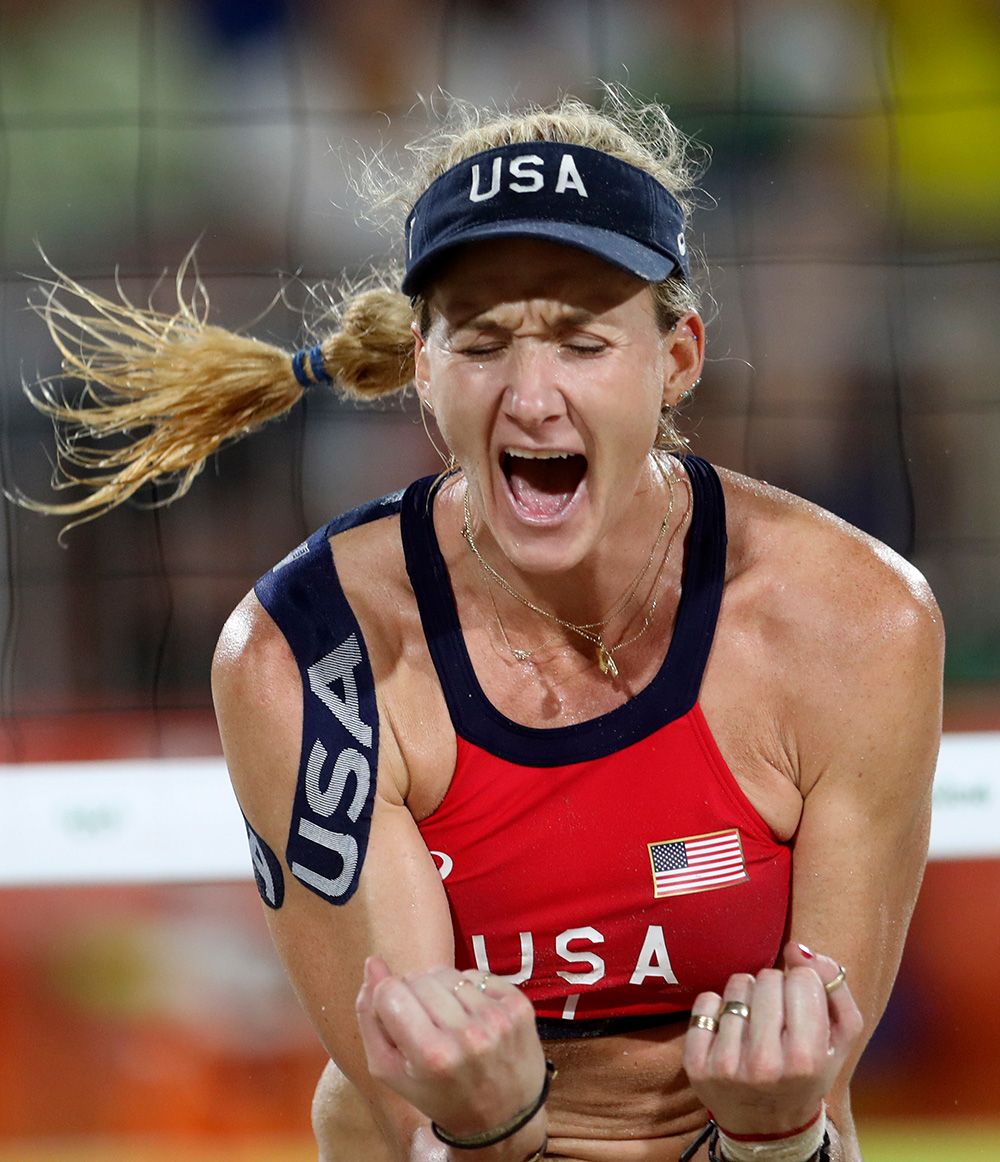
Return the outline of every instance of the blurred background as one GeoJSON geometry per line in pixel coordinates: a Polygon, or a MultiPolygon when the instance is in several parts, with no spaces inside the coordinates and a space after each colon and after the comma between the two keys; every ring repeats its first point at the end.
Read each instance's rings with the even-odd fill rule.
{"type": "MultiPolygon", "coordinates": [[[[294,348],[304,339],[301,307],[316,281],[365,270],[393,241],[362,226],[347,172],[366,151],[396,151],[428,123],[417,97],[443,89],[476,102],[550,102],[563,92],[594,98],[599,78],[627,83],[638,98],[660,100],[713,156],[693,234],[705,254],[710,363],[685,420],[696,453],[812,498],[906,554],[931,580],[949,629],[946,728],[962,733],[1000,730],[1000,2],[996,0],[139,0],[0,0],[0,484],[48,499],[52,431],[23,398],[21,384],[60,370],[43,324],[26,306],[33,279],[46,275],[38,244],[55,265],[99,292],[144,301],[195,242],[215,321],[294,348]]],[[[153,1162],[174,1157],[279,1162],[311,1159],[308,1104],[323,1057],[269,945],[253,883],[237,876],[206,882],[71,882],[53,875],[27,887],[16,875],[0,892],[0,1162],[153,1162]]],[[[284,421],[218,455],[178,507],[151,510],[152,494],[56,541],[60,523],[4,504],[0,513],[0,786],[15,792],[35,764],[218,757],[208,682],[210,654],[224,618],[257,577],[329,516],[438,468],[411,403],[362,410],[315,391],[284,421]]],[[[953,856],[930,863],[893,1001],[858,1074],[855,1102],[867,1159],[1000,1159],[999,859],[953,856]]],[[[83,835],[109,825],[99,812],[78,812],[70,822],[83,835]]]]}

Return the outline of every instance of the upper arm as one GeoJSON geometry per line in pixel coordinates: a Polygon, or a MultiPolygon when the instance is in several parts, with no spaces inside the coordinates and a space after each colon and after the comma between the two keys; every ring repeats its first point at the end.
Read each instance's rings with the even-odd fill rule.
{"type": "Polygon", "coordinates": [[[453,961],[453,936],[441,879],[398,788],[405,785],[403,761],[390,728],[380,731],[368,841],[355,891],[345,903],[333,903],[293,875],[286,855],[303,747],[303,688],[296,662],[282,634],[252,594],[230,618],[220,640],[213,666],[213,691],[228,767],[240,805],[249,823],[276,856],[286,887],[281,907],[265,909],[273,940],[296,990],[327,1051],[382,1115],[403,1133],[420,1115],[369,1077],[354,1010],[366,955],[380,954],[397,974],[453,961]]]}
{"type": "MultiPolygon", "coordinates": [[[[887,570],[882,562],[861,554],[844,579],[834,581],[828,609],[834,624],[817,626],[818,646],[807,681],[798,683],[792,735],[804,807],[794,840],[790,937],[834,957],[846,966],[852,991],[864,1017],[867,1040],[882,1013],[894,981],[925,864],[929,831],[931,787],[940,737],[943,636],[940,615],[921,578],[899,561],[887,570]]],[[[839,1098],[843,1095],[863,1042],[841,1077],[839,1098]]]]}

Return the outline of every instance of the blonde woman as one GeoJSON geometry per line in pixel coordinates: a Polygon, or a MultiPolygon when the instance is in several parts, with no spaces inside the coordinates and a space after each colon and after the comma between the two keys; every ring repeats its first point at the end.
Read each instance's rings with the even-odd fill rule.
{"type": "MultiPolygon", "coordinates": [[[[612,96],[602,112],[572,100],[550,111],[470,117],[422,147],[406,205],[406,275],[349,303],[337,332],[294,357],[214,329],[188,307],[169,320],[105,304],[98,343],[81,357],[101,406],[78,415],[51,397],[43,405],[92,429],[149,425],[75,512],[101,511],[161,471],[179,473],[183,492],[212,448],[290,406],[306,384],[329,380],[357,396],[415,388],[449,448],[453,470],[332,521],[268,573],[229,619],[212,674],[220,727],[274,941],[331,1060],[317,1091],[313,1116],[323,1160],[627,1161],[860,1159],[849,1099],[850,1074],[888,999],[925,859],[930,785],[939,732],[942,636],[939,614],[922,578],[891,551],[809,503],[691,456],[673,425],[674,410],[700,379],[705,346],[685,237],[690,181],[683,140],[659,108],[631,111],[612,96]]],[[[73,313],[52,302],[57,331],[73,313]]]]}

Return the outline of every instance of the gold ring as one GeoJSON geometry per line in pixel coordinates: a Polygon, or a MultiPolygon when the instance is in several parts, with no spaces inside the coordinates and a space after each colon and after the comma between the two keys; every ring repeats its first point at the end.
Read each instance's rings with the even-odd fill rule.
{"type": "Polygon", "coordinates": [[[692,1016],[689,1023],[689,1028],[696,1028],[705,1030],[713,1034],[717,1032],[718,1028],[718,1021],[714,1017],[704,1014],[692,1016]]]}
{"type": "Polygon", "coordinates": [[[751,1011],[749,1005],[742,1001],[735,1000],[731,1000],[724,1003],[720,1012],[720,1017],[728,1013],[735,1015],[745,1020],[749,1020],[751,1011]]]}
{"type": "Polygon", "coordinates": [[[463,977],[453,986],[453,991],[457,993],[462,986],[471,985],[473,982],[463,977]]]}
{"type": "Polygon", "coordinates": [[[846,976],[846,969],[842,966],[838,966],[839,970],[836,976],[829,982],[824,984],[824,988],[827,994],[831,994],[839,988],[844,983],[846,976]]]}

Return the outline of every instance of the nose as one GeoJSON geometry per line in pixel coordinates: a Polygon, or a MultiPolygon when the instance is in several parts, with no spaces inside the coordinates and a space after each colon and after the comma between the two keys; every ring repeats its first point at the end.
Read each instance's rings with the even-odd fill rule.
{"type": "Polygon", "coordinates": [[[558,372],[551,354],[543,344],[520,344],[509,364],[508,384],[504,392],[503,407],[509,417],[526,429],[534,428],[566,414],[566,403],[559,381],[558,372]]]}

